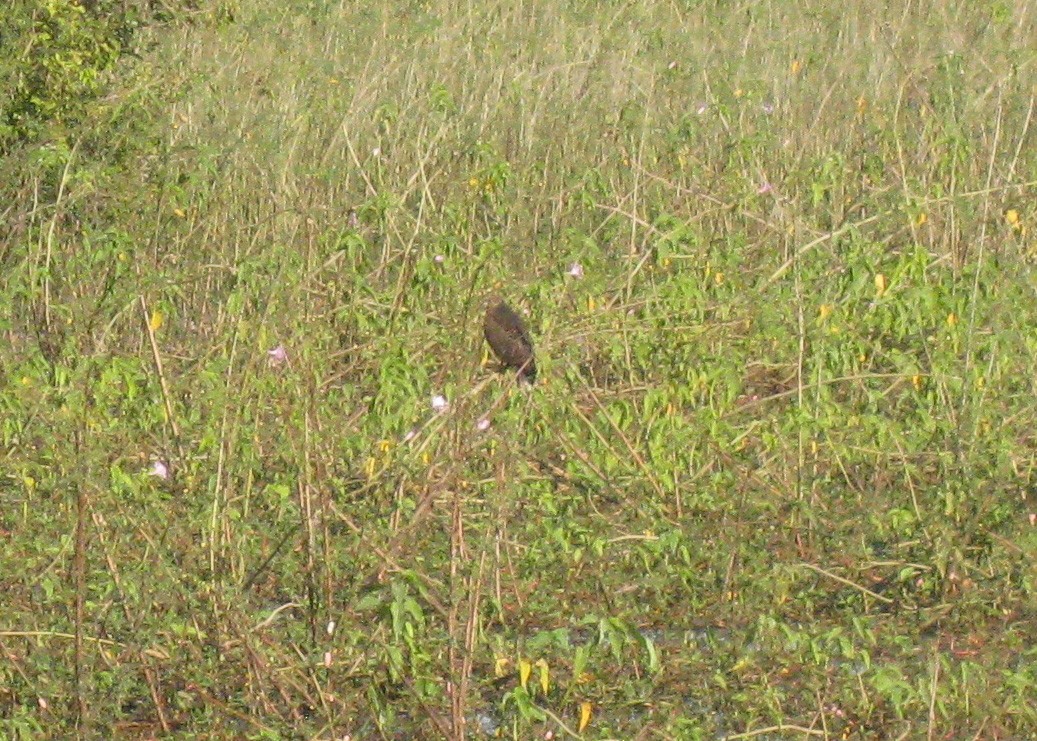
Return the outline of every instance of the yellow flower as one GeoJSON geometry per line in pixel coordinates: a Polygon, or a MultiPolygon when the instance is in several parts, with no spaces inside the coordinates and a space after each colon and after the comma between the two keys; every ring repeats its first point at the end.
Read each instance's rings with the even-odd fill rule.
{"type": "Polygon", "coordinates": [[[920,226],[924,225],[927,221],[927,214],[923,212],[917,216],[916,221],[916,226],[920,226]]]}
{"type": "Polygon", "coordinates": [[[801,70],[803,65],[801,60],[797,59],[793,59],[790,65],[790,72],[793,76],[798,75],[801,70]]]}
{"type": "Polygon", "coordinates": [[[592,713],[592,703],[584,701],[580,705],[580,718],[578,728],[578,732],[582,733],[587,727],[591,719],[592,713]]]}
{"type": "Polygon", "coordinates": [[[734,95],[736,98],[740,98],[744,96],[744,91],[742,88],[738,88],[734,90],[734,95]]]}
{"type": "Polygon", "coordinates": [[[540,687],[545,695],[549,692],[550,684],[550,673],[549,666],[544,659],[538,659],[535,664],[538,670],[540,687]]]}
{"type": "Polygon", "coordinates": [[[532,671],[533,665],[528,659],[521,658],[518,663],[519,669],[520,684],[523,689],[525,689],[532,671]]]}
{"type": "Polygon", "coordinates": [[[819,321],[823,322],[833,313],[834,309],[833,305],[827,304],[822,304],[819,309],[819,321]]]}
{"type": "Polygon", "coordinates": [[[1027,234],[1027,228],[1019,217],[1019,212],[1013,208],[1009,208],[1005,213],[1005,220],[1012,229],[1012,231],[1016,231],[1020,234],[1027,234]]]}
{"type": "Polygon", "coordinates": [[[888,283],[884,274],[879,273],[875,275],[874,281],[877,297],[882,297],[888,288],[888,283]]]}
{"type": "Polygon", "coordinates": [[[857,114],[860,115],[866,111],[868,103],[864,95],[862,95],[857,98],[856,105],[857,114]]]}
{"type": "Polygon", "coordinates": [[[946,321],[949,327],[953,327],[957,325],[959,321],[957,315],[953,312],[948,314],[946,321]]]}

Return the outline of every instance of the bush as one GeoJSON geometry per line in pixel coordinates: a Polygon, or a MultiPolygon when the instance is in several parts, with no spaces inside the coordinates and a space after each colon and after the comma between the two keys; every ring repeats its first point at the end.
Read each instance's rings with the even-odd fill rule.
{"type": "Polygon", "coordinates": [[[16,145],[42,141],[74,129],[82,122],[89,103],[105,94],[107,73],[123,54],[131,53],[136,31],[146,25],[171,21],[193,5],[190,1],[155,4],[147,0],[132,2],[109,0],[14,0],[5,12],[5,27],[0,30],[0,48],[7,50],[0,60],[0,90],[10,91],[0,101],[0,155],[7,155],[16,145]]]}

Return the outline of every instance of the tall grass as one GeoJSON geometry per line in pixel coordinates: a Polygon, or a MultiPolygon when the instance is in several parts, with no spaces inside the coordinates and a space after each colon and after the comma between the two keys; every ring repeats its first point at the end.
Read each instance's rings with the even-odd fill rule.
{"type": "Polygon", "coordinates": [[[1034,359],[1035,11],[1029,2],[848,4],[756,2],[338,3],[224,3],[155,36],[143,59],[123,66],[87,128],[38,148],[9,181],[13,205],[2,247],[3,330],[0,549],[0,728],[11,737],[121,736],[379,738],[579,735],[595,738],[1018,738],[1034,727],[1034,359]],[[527,389],[487,364],[480,326],[484,297],[494,290],[527,315],[538,350],[539,384],[527,389]]]}

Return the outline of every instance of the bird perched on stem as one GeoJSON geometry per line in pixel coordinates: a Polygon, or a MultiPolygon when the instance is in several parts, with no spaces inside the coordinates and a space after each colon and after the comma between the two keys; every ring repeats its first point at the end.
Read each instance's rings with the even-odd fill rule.
{"type": "Polygon", "coordinates": [[[494,296],[489,300],[483,324],[484,336],[497,358],[507,367],[517,370],[520,378],[533,382],[537,373],[532,340],[524,321],[513,309],[498,296],[494,296]]]}

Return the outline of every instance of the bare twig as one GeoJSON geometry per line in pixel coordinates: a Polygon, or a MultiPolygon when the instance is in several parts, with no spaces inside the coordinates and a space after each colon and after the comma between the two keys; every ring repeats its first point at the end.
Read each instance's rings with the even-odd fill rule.
{"type": "Polygon", "coordinates": [[[159,380],[168,425],[181,462],[185,459],[181,444],[181,439],[172,404],[171,394],[163,367],[161,356],[147,303],[143,293],[139,297],[139,303],[141,307],[143,323],[148,336],[152,352],[152,357],[156,373],[159,380]]]}
{"type": "Polygon", "coordinates": [[[803,562],[799,565],[810,569],[835,581],[858,590],[886,604],[893,604],[894,600],[883,596],[861,585],[839,576],[832,573],[815,565],[803,562]]]}

